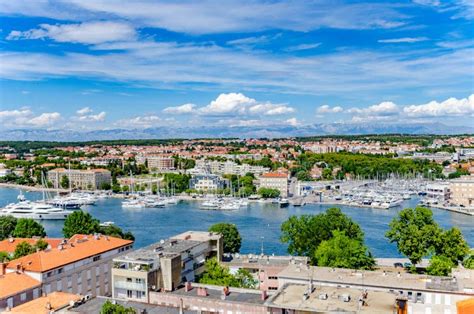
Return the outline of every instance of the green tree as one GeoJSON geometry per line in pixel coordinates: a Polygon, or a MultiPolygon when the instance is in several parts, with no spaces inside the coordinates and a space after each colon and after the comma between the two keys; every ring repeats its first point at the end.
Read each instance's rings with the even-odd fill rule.
{"type": "MultiPolygon", "coordinates": [[[[438,237],[434,240],[435,244],[435,254],[446,257],[450,259],[454,265],[456,265],[464,260],[465,256],[469,253],[469,247],[463,236],[459,228],[454,227],[448,230],[440,232],[438,237]]],[[[433,236],[437,236],[434,233],[433,236]]]]}
{"type": "Polygon", "coordinates": [[[470,269],[474,269],[474,250],[471,250],[469,254],[465,259],[463,263],[463,266],[466,268],[470,269]]]}
{"type": "Polygon", "coordinates": [[[45,250],[48,246],[49,245],[48,242],[47,243],[44,239],[40,239],[35,243],[34,247],[37,249],[41,250],[45,250]]]}
{"type": "Polygon", "coordinates": [[[31,254],[35,252],[35,248],[27,242],[25,240],[17,245],[14,252],[13,259],[15,259],[31,254]]]}
{"type": "Polygon", "coordinates": [[[63,231],[64,237],[69,238],[76,234],[92,234],[97,232],[100,230],[99,221],[91,216],[90,214],[82,211],[75,211],[67,217],[64,223],[63,231]]]}
{"type": "Polygon", "coordinates": [[[223,238],[224,253],[236,253],[240,251],[241,245],[241,237],[237,227],[235,224],[227,223],[219,223],[212,225],[209,229],[210,232],[214,232],[222,234],[223,238]]]}
{"type": "Polygon", "coordinates": [[[436,255],[431,258],[430,263],[426,270],[429,275],[438,276],[448,276],[451,272],[451,270],[455,265],[450,258],[447,257],[442,255],[436,255]]]}
{"type": "Polygon", "coordinates": [[[263,187],[258,189],[258,194],[262,196],[264,198],[276,198],[280,196],[280,192],[278,189],[266,188],[263,187]]]}
{"type": "Polygon", "coordinates": [[[4,262],[8,262],[10,260],[10,256],[9,253],[8,253],[4,251],[0,251],[0,263],[4,262]]]}
{"type": "Polygon", "coordinates": [[[46,236],[46,232],[41,224],[32,219],[22,218],[21,218],[17,220],[17,223],[14,230],[12,234],[14,237],[23,238],[30,238],[36,236],[42,237],[46,236]]]}
{"type": "Polygon", "coordinates": [[[316,264],[315,252],[321,242],[333,238],[333,231],[343,231],[347,237],[363,242],[364,235],[359,225],[346,215],[338,208],[328,208],[325,213],[321,213],[317,215],[310,215],[292,216],[281,225],[281,232],[282,230],[281,241],[288,244],[288,252],[293,255],[308,256],[313,264],[316,264]]]}
{"type": "Polygon", "coordinates": [[[375,261],[367,247],[363,243],[358,240],[347,237],[344,232],[335,230],[331,239],[321,242],[321,243],[316,250],[315,256],[318,266],[360,269],[372,269],[375,265],[375,261]]]}
{"type": "Polygon", "coordinates": [[[258,282],[247,269],[239,269],[234,276],[237,283],[238,287],[252,289],[257,289],[258,287],[258,282]]]}
{"type": "Polygon", "coordinates": [[[131,307],[126,307],[122,305],[118,304],[114,304],[108,300],[102,305],[100,312],[100,314],[136,314],[136,311],[131,307]]]}
{"type": "Polygon", "coordinates": [[[99,188],[102,190],[110,190],[111,188],[111,184],[107,182],[102,182],[99,188]]]}
{"type": "Polygon", "coordinates": [[[65,175],[64,174],[61,178],[60,183],[61,187],[65,189],[67,189],[69,186],[69,178],[65,175]]]}
{"type": "Polygon", "coordinates": [[[119,227],[114,225],[110,225],[108,226],[99,226],[99,232],[102,234],[110,236],[124,239],[129,240],[134,240],[135,238],[131,232],[126,232],[124,233],[122,229],[119,227]]]}
{"type": "Polygon", "coordinates": [[[15,217],[11,216],[0,216],[0,241],[12,235],[17,223],[17,219],[15,217]]]}
{"type": "Polygon", "coordinates": [[[441,232],[440,228],[434,220],[430,209],[422,207],[418,207],[414,209],[408,208],[401,211],[398,216],[393,219],[389,225],[389,229],[386,233],[386,237],[392,242],[397,244],[398,251],[409,258],[413,266],[420,262],[423,257],[427,256],[435,243],[441,232]]]}
{"type": "Polygon", "coordinates": [[[223,286],[236,286],[237,284],[234,276],[232,275],[227,267],[220,265],[217,259],[213,258],[205,261],[205,271],[199,280],[200,283],[207,284],[223,286]]]}

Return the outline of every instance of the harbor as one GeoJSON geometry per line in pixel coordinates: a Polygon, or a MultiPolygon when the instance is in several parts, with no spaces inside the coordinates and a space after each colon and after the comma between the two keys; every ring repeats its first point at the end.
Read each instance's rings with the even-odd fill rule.
{"type": "MultiPolygon", "coordinates": [[[[145,246],[155,242],[157,238],[165,238],[185,231],[192,227],[197,230],[206,230],[211,225],[218,222],[230,222],[236,224],[242,236],[242,253],[260,253],[262,245],[265,253],[270,254],[283,255],[287,254],[285,244],[280,243],[280,226],[290,215],[318,214],[335,205],[327,204],[307,204],[303,206],[295,206],[291,205],[285,208],[271,202],[250,201],[248,206],[229,211],[223,210],[203,210],[199,207],[203,202],[189,197],[175,205],[170,205],[160,208],[122,208],[123,199],[114,197],[98,198],[95,205],[83,205],[83,210],[90,213],[102,222],[111,222],[127,231],[131,231],[135,235],[137,248],[145,246]]],[[[384,236],[390,222],[399,212],[402,208],[415,206],[420,202],[417,197],[403,202],[402,206],[383,210],[371,208],[362,208],[350,205],[336,205],[346,214],[360,224],[365,234],[366,242],[375,257],[402,257],[397,251],[396,246],[388,241],[384,236]]],[[[436,221],[444,228],[455,226],[460,229],[470,246],[474,247],[474,217],[439,209],[433,208],[433,214],[436,221]]],[[[0,208],[17,201],[20,190],[11,188],[0,188],[0,208]]],[[[49,220],[41,221],[49,237],[58,237],[62,236],[63,221],[49,220]]],[[[40,200],[43,196],[38,192],[25,192],[25,197],[29,200],[40,200]]]]}

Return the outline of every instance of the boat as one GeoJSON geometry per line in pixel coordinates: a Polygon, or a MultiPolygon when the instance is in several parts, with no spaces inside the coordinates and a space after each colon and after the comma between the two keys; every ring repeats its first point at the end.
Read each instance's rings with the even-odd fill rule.
{"type": "Polygon", "coordinates": [[[211,200],[204,201],[200,206],[201,208],[206,209],[218,209],[220,204],[218,204],[220,203],[216,200],[211,199],[211,200]]]}
{"type": "Polygon", "coordinates": [[[106,221],[99,224],[99,226],[103,227],[107,227],[115,225],[114,224],[114,222],[112,221],[106,221]]]}
{"type": "Polygon", "coordinates": [[[218,208],[221,210],[236,210],[240,208],[240,205],[236,202],[227,202],[220,204],[218,208]]]}
{"type": "Polygon", "coordinates": [[[278,203],[280,208],[288,207],[289,205],[290,204],[288,199],[284,198],[283,198],[279,200],[278,203]]]}
{"type": "Polygon", "coordinates": [[[4,208],[0,210],[0,216],[6,216],[10,215],[16,218],[27,218],[37,220],[62,220],[66,219],[68,215],[72,213],[73,211],[66,210],[52,206],[46,203],[39,202],[22,201],[18,203],[13,203],[8,205],[4,208]]]}
{"type": "Polygon", "coordinates": [[[144,208],[145,206],[146,205],[142,202],[138,200],[134,199],[130,200],[127,200],[122,202],[122,208],[144,208]]]}

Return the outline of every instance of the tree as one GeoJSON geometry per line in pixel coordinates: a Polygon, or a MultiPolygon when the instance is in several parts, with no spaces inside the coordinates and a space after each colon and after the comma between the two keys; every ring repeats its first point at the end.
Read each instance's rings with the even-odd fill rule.
{"type": "Polygon", "coordinates": [[[397,244],[398,251],[409,258],[413,266],[420,262],[423,257],[428,255],[434,244],[436,238],[438,238],[441,231],[434,219],[430,209],[422,207],[413,208],[407,208],[401,211],[398,216],[393,219],[389,225],[389,229],[386,233],[386,237],[392,242],[397,244]]]}
{"type": "Polygon", "coordinates": [[[126,307],[122,305],[118,304],[114,304],[108,300],[102,305],[100,312],[100,314],[134,314],[137,312],[131,307],[126,307]]]}
{"type": "Polygon", "coordinates": [[[4,251],[0,251],[0,263],[4,262],[8,262],[10,260],[10,256],[9,253],[8,253],[4,251]]]}
{"type": "Polygon", "coordinates": [[[14,252],[13,259],[15,259],[31,254],[35,252],[35,248],[27,242],[25,240],[17,245],[14,252]]]}
{"type": "Polygon", "coordinates": [[[335,230],[331,239],[321,242],[315,253],[315,258],[319,267],[320,266],[345,268],[358,269],[372,269],[375,265],[375,261],[367,247],[363,243],[358,240],[347,237],[344,232],[335,230]]]}
{"type": "Polygon", "coordinates": [[[219,223],[212,225],[209,229],[210,232],[214,232],[222,234],[223,238],[224,253],[236,253],[240,251],[241,245],[241,237],[239,232],[235,224],[227,223],[219,223]]]}
{"type": "Polygon", "coordinates": [[[228,267],[222,265],[214,258],[213,258],[206,261],[205,264],[206,271],[204,272],[199,280],[199,283],[215,285],[224,286],[229,286],[243,288],[249,288],[253,289],[257,288],[258,281],[254,279],[252,275],[248,270],[240,269],[237,271],[235,275],[231,274],[228,267]]]}
{"type": "Polygon", "coordinates": [[[17,223],[17,219],[15,217],[11,216],[0,216],[0,241],[12,235],[17,223]]]}
{"type": "Polygon", "coordinates": [[[111,188],[111,184],[107,182],[102,182],[100,186],[100,189],[103,190],[110,190],[111,188]]]}
{"type": "Polygon", "coordinates": [[[461,231],[458,228],[454,227],[448,230],[440,233],[440,234],[435,240],[435,255],[441,255],[450,259],[454,265],[456,265],[464,260],[465,256],[469,253],[469,247],[463,236],[461,231]]]}
{"type": "Polygon", "coordinates": [[[293,255],[308,256],[311,260],[312,264],[316,264],[315,252],[321,242],[333,238],[333,231],[343,231],[348,238],[363,242],[363,233],[359,225],[346,215],[338,208],[328,208],[325,213],[321,213],[317,215],[310,215],[292,216],[281,225],[281,232],[282,230],[281,241],[288,244],[288,252],[293,255]]]}
{"type": "Polygon", "coordinates": [[[39,239],[35,244],[35,248],[41,250],[45,250],[48,246],[49,245],[48,242],[47,242],[43,239],[39,239]]]}
{"type": "Polygon", "coordinates": [[[69,186],[69,178],[65,175],[64,174],[61,178],[60,183],[61,187],[65,189],[67,189],[69,186]]]}
{"type": "Polygon", "coordinates": [[[265,188],[263,187],[258,189],[258,194],[262,196],[264,198],[276,198],[280,196],[280,191],[277,189],[269,188],[265,188]]]}
{"type": "Polygon", "coordinates": [[[436,255],[431,258],[430,263],[426,270],[429,275],[438,276],[448,276],[451,272],[451,270],[455,265],[450,258],[447,257],[442,255],[436,255]]]}
{"type": "Polygon", "coordinates": [[[46,236],[46,232],[41,224],[32,219],[25,218],[21,218],[17,220],[17,223],[14,230],[12,234],[14,237],[23,238],[30,238],[36,236],[42,237],[46,236]]]}
{"type": "Polygon", "coordinates": [[[75,211],[67,217],[64,223],[63,233],[66,238],[69,238],[76,234],[92,234],[98,232],[100,228],[99,224],[99,220],[95,219],[88,213],[81,211],[75,211]]]}
{"type": "Polygon", "coordinates": [[[258,287],[258,282],[247,269],[239,269],[234,276],[236,280],[239,287],[244,288],[253,289],[257,289],[258,287]]]}
{"type": "Polygon", "coordinates": [[[107,226],[99,226],[99,232],[102,234],[110,236],[124,239],[129,240],[133,240],[135,239],[134,235],[130,232],[126,232],[124,233],[122,229],[119,227],[114,225],[111,225],[107,226]]]}
{"type": "Polygon", "coordinates": [[[474,250],[471,250],[468,256],[464,261],[463,264],[464,267],[470,269],[474,269],[474,250]]]}

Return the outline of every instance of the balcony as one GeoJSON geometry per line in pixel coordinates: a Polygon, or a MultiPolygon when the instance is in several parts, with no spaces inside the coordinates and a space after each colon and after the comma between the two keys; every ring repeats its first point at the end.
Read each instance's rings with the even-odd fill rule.
{"type": "Polygon", "coordinates": [[[117,288],[129,290],[136,290],[143,291],[147,291],[146,285],[145,283],[141,283],[122,281],[115,281],[114,283],[114,287],[117,288]]]}

